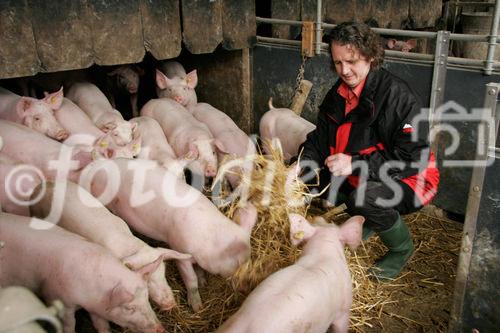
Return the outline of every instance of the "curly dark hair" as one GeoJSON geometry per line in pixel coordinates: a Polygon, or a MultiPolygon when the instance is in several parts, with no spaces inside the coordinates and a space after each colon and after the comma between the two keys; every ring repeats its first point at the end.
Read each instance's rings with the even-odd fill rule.
{"type": "Polygon", "coordinates": [[[371,30],[369,26],[363,23],[355,22],[345,22],[332,29],[327,37],[330,48],[331,49],[333,42],[338,43],[341,45],[351,45],[358,49],[361,54],[368,59],[373,59],[371,66],[372,69],[377,69],[382,65],[384,56],[384,50],[382,46],[381,40],[378,34],[371,30]]]}

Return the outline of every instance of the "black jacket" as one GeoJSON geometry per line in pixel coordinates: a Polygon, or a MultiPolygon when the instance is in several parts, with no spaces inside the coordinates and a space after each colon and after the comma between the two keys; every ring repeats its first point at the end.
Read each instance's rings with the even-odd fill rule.
{"type": "Polygon", "coordinates": [[[421,153],[426,154],[425,162],[429,159],[429,147],[426,139],[412,140],[412,135],[408,130],[414,117],[421,112],[421,104],[406,82],[384,69],[380,69],[369,72],[357,107],[345,115],[345,99],[339,95],[337,91],[342,81],[339,79],[327,94],[320,108],[315,130],[309,134],[306,140],[302,145],[303,150],[301,160],[314,160],[321,167],[325,168],[324,161],[330,154],[330,148],[336,146],[336,136],[337,130],[343,123],[348,122],[352,123],[348,141],[345,153],[353,156],[352,162],[363,160],[368,163],[369,175],[369,180],[379,180],[379,171],[382,165],[394,161],[404,162],[404,169],[390,167],[388,173],[392,179],[399,180],[417,174],[420,168],[427,167],[421,165],[417,167],[410,165],[411,162],[419,162],[422,158],[421,153]],[[366,154],[361,151],[371,147],[376,147],[380,147],[366,154]]]}

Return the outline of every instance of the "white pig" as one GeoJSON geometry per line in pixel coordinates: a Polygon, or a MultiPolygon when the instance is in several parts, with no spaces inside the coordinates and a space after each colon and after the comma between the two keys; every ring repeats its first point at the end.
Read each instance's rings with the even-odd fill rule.
{"type": "Polygon", "coordinates": [[[261,138],[264,142],[264,151],[269,154],[270,152],[267,142],[274,139],[279,139],[283,152],[283,156],[286,161],[299,154],[298,150],[301,144],[306,140],[307,134],[316,129],[315,125],[298,115],[291,110],[286,108],[274,108],[270,99],[269,106],[270,110],[265,113],[261,119],[259,125],[259,130],[261,138]]]}
{"type": "Polygon", "coordinates": [[[133,140],[128,144],[121,146],[116,144],[111,132],[106,133],[100,130],[90,119],[85,112],[74,103],[65,97],[60,108],[54,112],[54,114],[59,123],[68,131],[70,135],[81,134],[87,134],[94,137],[95,141],[92,147],[92,151],[94,158],[102,157],[107,158],[132,158],[138,154],[141,144],[141,137],[137,131],[134,131],[133,140]]]}
{"type": "Polygon", "coordinates": [[[173,61],[168,61],[161,65],[161,71],[157,69],[156,72],[156,84],[157,96],[161,98],[169,98],[174,100],[189,109],[197,104],[197,98],[195,88],[198,82],[197,70],[190,71],[187,75],[184,68],[180,63],[173,61]]]}
{"type": "Polygon", "coordinates": [[[53,116],[53,111],[59,108],[62,102],[63,96],[63,88],[56,92],[51,94],[47,94],[44,99],[38,99],[30,97],[20,96],[5,89],[0,87],[0,118],[21,124],[41,133],[46,135],[59,141],[66,139],[68,134],[53,116]]]}
{"type": "Polygon", "coordinates": [[[217,159],[216,150],[225,151],[223,144],[212,136],[208,127],[204,124],[197,120],[182,106],[178,103],[168,98],[151,99],[141,110],[141,115],[154,118],[160,124],[167,139],[171,145],[177,157],[189,156],[197,161],[199,165],[194,164],[194,171],[203,174],[207,177],[214,177],[217,173],[217,159]]]}
{"type": "MultiPolygon", "coordinates": [[[[231,158],[244,158],[256,154],[255,146],[251,140],[234,122],[227,114],[206,103],[199,103],[191,109],[193,116],[198,120],[207,125],[214,138],[221,142],[224,150],[217,150],[219,163],[229,154],[231,158]]],[[[250,160],[241,164],[242,167],[230,169],[237,174],[227,173],[226,177],[234,190],[239,183],[241,173],[246,172],[251,172],[253,165],[252,161],[250,160]]]]}
{"type": "Polygon", "coordinates": [[[79,82],[73,84],[68,91],[66,97],[71,100],[81,108],[98,128],[105,132],[110,132],[116,144],[120,146],[124,146],[133,140],[133,133],[136,126],[124,120],[120,112],[114,109],[106,97],[98,87],[93,84],[85,82],[79,82]]]}
{"type": "Polygon", "coordinates": [[[29,128],[6,120],[0,120],[0,135],[3,139],[4,144],[2,152],[14,159],[28,165],[34,166],[41,171],[43,175],[49,179],[55,179],[57,175],[57,170],[71,169],[68,175],[63,175],[69,179],[76,180],[81,169],[86,165],[92,161],[91,153],[82,151],[77,147],[73,147],[60,143],[29,128]],[[77,165],[70,165],[69,157],[77,165]],[[72,154],[70,156],[65,156],[66,150],[72,154]],[[57,167],[53,162],[58,162],[57,167]]]}
{"type": "Polygon", "coordinates": [[[296,263],[272,274],[256,287],[243,303],[239,310],[220,327],[216,332],[255,333],[281,333],[298,332],[325,333],[330,326],[335,333],[347,333],[349,325],[349,313],[352,300],[352,288],[350,275],[344,254],[344,244],[353,249],[357,247],[361,240],[362,225],[364,218],[360,216],[352,217],[341,226],[329,225],[322,218],[319,225],[312,225],[302,216],[295,214],[289,214],[292,244],[297,245],[301,242],[307,240],[301,255],[296,263]]]}
{"type": "MultiPolygon", "coordinates": [[[[116,159],[117,160],[99,160],[90,164],[82,175],[82,186],[87,187],[91,183],[91,192],[98,200],[103,200],[103,193],[117,193],[111,200],[106,200],[107,207],[114,213],[124,219],[131,228],[143,235],[166,243],[174,250],[192,255],[194,263],[210,273],[228,276],[236,271],[238,267],[250,258],[250,232],[257,219],[257,211],[252,205],[238,211],[239,225],[224,216],[207,197],[181,180],[175,175],[162,168],[158,167],[152,161],[116,159]],[[106,185],[111,183],[120,184],[116,189],[106,185]]],[[[190,261],[183,261],[176,262],[188,292],[188,302],[196,312],[202,305],[198,290],[197,276],[190,261]]]]}
{"type": "Polygon", "coordinates": [[[23,216],[30,216],[28,207],[30,198],[36,186],[41,183],[42,180],[38,174],[32,170],[21,168],[22,163],[11,158],[4,153],[0,152],[0,211],[23,216]]]}
{"type": "MultiPolygon", "coordinates": [[[[86,309],[90,314],[93,323],[99,332],[110,332],[108,320],[139,333],[158,333],[164,330],[149,304],[146,284],[144,280],[157,265],[159,261],[145,267],[138,273],[130,271],[115,257],[101,246],[90,242],[79,236],[54,225],[49,230],[38,230],[30,226],[32,219],[4,213],[0,213],[0,236],[4,245],[0,252],[0,261],[2,265],[0,272],[0,285],[4,286],[21,285],[38,293],[49,303],[59,298],[65,305],[64,322],[64,333],[71,333],[75,331],[75,322],[74,313],[80,307],[86,309]]],[[[49,223],[36,219],[40,224],[49,223]]]]}
{"type": "Polygon", "coordinates": [[[156,160],[160,166],[168,168],[173,163],[176,161],[176,154],[168,142],[166,137],[159,123],[154,118],[142,116],[144,117],[137,117],[130,120],[131,123],[135,123],[138,132],[142,140],[141,145],[141,151],[137,158],[156,160]]]}
{"type": "MultiPolygon", "coordinates": [[[[75,183],[67,182],[64,196],[61,200],[62,209],[60,219],[56,221],[50,221],[67,230],[75,233],[106,248],[124,263],[136,270],[156,261],[161,255],[165,259],[191,259],[191,255],[181,254],[170,249],[158,248],[153,248],[138,238],[134,236],[125,222],[113,214],[89,193],[75,183]]],[[[151,275],[148,284],[149,296],[164,310],[169,310],[175,306],[175,301],[172,291],[165,278],[165,266],[163,261],[151,275]]],[[[41,199],[30,206],[31,215],[40,218],[44,218],[48,216],[53,206],[54,194],[54,183],[47,183],[41,199]]],[[[39,186],[34,192],[33,196],[37,196],[43,188],[39,186]]]]}

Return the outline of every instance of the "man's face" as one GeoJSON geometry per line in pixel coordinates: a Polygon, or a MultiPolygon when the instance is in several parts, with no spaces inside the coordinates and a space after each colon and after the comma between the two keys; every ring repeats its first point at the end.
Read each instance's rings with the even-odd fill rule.
{"type": "Polygon", "coordinates": [[[337,72],[340,77],[350,88],[354,88],[365,79],[369,72],[372,60],[362,56],[357,48],[349,44],[341,45],[337,43],[333,43],[331,48],[332,58],[337,72]]]}

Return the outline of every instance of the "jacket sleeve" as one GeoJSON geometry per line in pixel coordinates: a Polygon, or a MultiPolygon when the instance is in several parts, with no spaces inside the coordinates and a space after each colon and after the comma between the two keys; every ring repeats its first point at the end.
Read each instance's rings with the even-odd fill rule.
{"type": "Polygon", "coordinates": [[[300,146],[299,150],[300,160],[303,161],[315,161],[320,168],[324,165],[324,161],[328,155],[329,150],[328,141],[329,143],[328,134],[328,121],[324,113],[320,111],[318,114],[316,125],[316,129],[308,134],[305,142],[300,146]]]}
{"type": "Polygon", "coordinates": [[[380,111],[379,122],[377,130],[385,149],[381,150],[376,150],[370,154],[353,156],[353,162],[363,160],[368,163],[369,179],[380,180],[380,172],[383,165],[387,164],[387,173],[392,179],[399,180],[417,174],[421,168],[425,168],[428,162],[430,150],[427,140],[418,137],[414,131],[418,130],[417,124],[413,124],[413,121],[420,111],[420,104],[413,95],[408,91],[402,92],[398,89],[390,92],[385,108],[380,111]],[[423,165],[419,165],[423,161],[423,165]]]}

